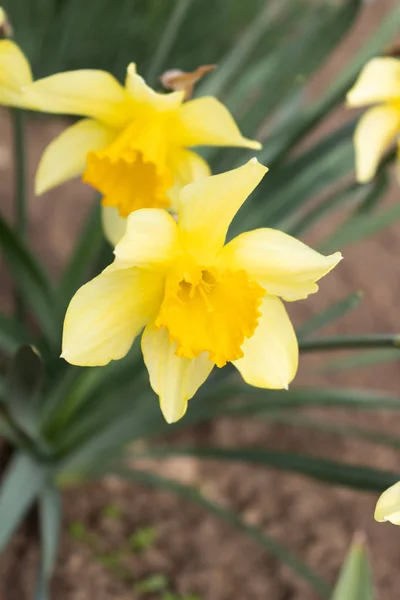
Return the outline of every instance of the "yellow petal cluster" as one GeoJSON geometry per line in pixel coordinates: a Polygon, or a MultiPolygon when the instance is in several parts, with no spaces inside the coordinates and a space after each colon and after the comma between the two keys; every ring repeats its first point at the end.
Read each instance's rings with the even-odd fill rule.
{"type": "Polygon", "coordinates": [[[61,73],[35,81],[24,89],[25,99],[31,108],[45,112],[76,115],[86,117],[66,130],[48,146],[41,160],[36,178],[36,192],[40,194],[73,177],[83,174],[83,179],[103,194],[105,233],[113,245],[118,242],[126,225],[126,216],[140,208],[158,208],[175,209],[180,189],[187,184],[210,175],[209,166],[199,155],[188,149],[193,146],[238,146],[260,150],[260,143],[243,137],[228,110],[215,97],[204,97],[184,102],[185,92],[155,93],[137,73],[133,63],[128,66],[125,86],[120,85],[111,74],[97,70],[83,70],[61,73]]]}
{"type": "Polygon", "coordinates": [[[347,95],[347,103],[349,107],[363,107],[372,105],[361,118],[356,129],[354,138],[356,157],[356,175],[359,182],[364,183],[372,180],[383,156],[400,134],[400,60],[392,57],[375,58],[368,62],[360,74],[354,86],[347,95]]]}
{"type": "Polygon", "coordinates": [[[260,229],[243,234],[225,245],[227,230],[234,216],[268,170],[254,159],[245,165],[229,172],[201,179],[186,186],[179,193],[177,221],[165,210],[155,208],[141,209],[130,214],[125,234],[115,249],[115,261],[96,278],[82,287],[72,299],[65,318],[62,356],[72,364],[85,366],[103,365],[126,355],[135,337],[143,330],[142,349],[152,388],[159,397],[161,409],[167,422],[175,422],[184,415],[188,403],[215,366],[221,367],[230,360],[248,383],[257,387],[278,389],[287,388],[294,377],[298,367],[298,346],[294,330],[281,299],[294,300],[304,298],[318,290],[316,282],[333,268],[341,259],[340,252],[325,257],[285,233],[269,229],[260,229]]]}

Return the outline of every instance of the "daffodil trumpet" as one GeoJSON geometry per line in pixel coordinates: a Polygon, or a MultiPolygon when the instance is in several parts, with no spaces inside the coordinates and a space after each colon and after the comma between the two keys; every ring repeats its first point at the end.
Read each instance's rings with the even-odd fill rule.
{"type": "Polygon", "coordinates": [[[234,216],[267,171],[255,158],[242,167],[189,184],[180,192],[177,222],[167,211],[160,209],[140,209],[129,215],[126,233],[116,247],[114,262],[98,276],[78,290],[68,308],[64,322],[62,357],[73,365],[99,366],[124,357],[143,328],[142,349],[152,388],[159,397],[162,412],[169,424],[184,416],[188,403],[215,366],[220,367],[231,361],[247,383],[261,388],[286,389],[296,374],[298,363],[298,346],[294,330],[281,299],[288,301],[300,300],[317,291],[316,281],[329,272],[342,258],[340,252],[325,257],[287,234],[271,229],[261,229],[241,234],[225,245],[227,230],[234,216]]]}
{"type": "Polygon", "coordinates": [[[400,59],[389,57],[375,58],[368,62],[360,74],[352,89],[347,94],[347,105],[354,108],[371,106],[361,118],[357,126],[354,136],[356,163],[356,177],[361,184],[372,180],[383,157],[400,134],[400,59]]]}
{"type": "Polygon", "coordinates": [[[232,146],[261,149],[260,143],[243,137],[228,110],[215,97],[202,97],[184,102],[185,90],[163,93],[154,92],[136,72],[136,67],[133,63],[128,66],[124,88],[111,74],[97,70],[81,70],[57,74],[37,81],[25,88],[25,96],[31,107],[45,112],[87,116],[68,128],[47,147],[40,162],[36,178],[36,193],[41,194],[55,186],[79,175],[103,195],[103,222],[105,234],[114,246],[125,231],[127,215],[140,208],[162,208],[174,210],[180,189],[190,182],[207,177],[210,173],[208,164],[196,153],[188,149],[195,146],[232,146]]]}

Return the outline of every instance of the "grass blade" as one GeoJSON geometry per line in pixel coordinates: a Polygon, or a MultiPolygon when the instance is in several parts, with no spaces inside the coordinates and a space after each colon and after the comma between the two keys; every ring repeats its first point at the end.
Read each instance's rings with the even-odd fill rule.
{"type": "Polygon", "coordinates": [[[48,340],[54,343],[57,332],[55,317],[53,292],[51,284],[43,270],[39,264],[34,258],[25,245],[16,235],[8,225],[3,218],[0,217],[0,245],[4,259],[9,269],[13,276],[13,279],[26,305],[30,307],[44,331],[48,340]]]}
{"type": "Polygon", "coordinates": [[[57,297],[60,313],[63,319],[66,307],[73,295],[84,281],[85,276],[89,270],[90,266],[98,254],[104,241],[104,236],[101,224],[100,207],[96,197],[96,204],[89,216],[83,231],[60,281],[57,292],[57,297]]]}
{"type": "Polygon", "coordinates": [[[392,485],[400,479],[400,473],[384,471],[358,465],[349,464],[292,453],[260,449],[246,448],[227,449],[215,447],[169,447],[152,448],[145,456],[165,457],[178,455],[191,456],[198,458],[222,460],[230,462],[237,461],[266,466],[285,471],[298,473],[325,483],[370,491],[376,491],[380,492],[392,485]]]}
{"type": "Polygon", "coordinates": [[[320,329],[334,322],[349,312],[355,309],[359,304],[363,296],[363,292],[359,291],[351,294],[333,304],[325,310],[314,316],[297,330],[297,334],[299,338],[303,338],[320,329]]]}
{"type": "Polygon", "coordinates": [[[40,524],[41,544],[40,549],[41,553],[40,560],[40,565],[35,600],[48,600],[49,596],[48,587],[49,581],[53,571],[56,559],[61,525],[61,501],[60,492],[55,488],[49,484],[40,495],[39,500],[39,510],[40,524]]]}
{"type": "Polygon", "coordinates": [[[147,74],[147,81],[149,85],[154,85],[158,76],[161,75],[161,70],[163,65],[167,59],[177,37],[180,28],[183,23],[187,13],[193,0],[176,0],[175,6],[171,13],[170,19],[166,24],[163,36],[161,38],[158,44],[157,49],[154,54],[147,74]]]}
{"type": "Polygon", "coordinates": [[[374,593],[371,569],[369,564],[364,534],[359,534],[354,535],[354,540],[342,566],[331,600],[374,600],[374,593]]]}
{"type": "Polygon", "coordinates": [[[36,498],[45,481],[47,474],[47,470],[30,456],[18,452],[12,459],[7,468],[0,487],[0,551],[4,549],[10,538],[20,523],[25,514],[36,498]]]}

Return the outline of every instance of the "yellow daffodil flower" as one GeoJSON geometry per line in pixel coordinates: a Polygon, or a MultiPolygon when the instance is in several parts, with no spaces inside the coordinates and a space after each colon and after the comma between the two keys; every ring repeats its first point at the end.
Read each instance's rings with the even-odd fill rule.
{"type": "Polygon", "coordinates": [[[376,521],[383,522],[388,521],[396,525],[400,525],[400,482],[398,482],[382,493],[376,505],[374,517],[376,521]]]}
{"type": "Polygon", "coordinates": [[[25,56],[17,44],[7,39],[2,39],[0,42],[0,104],[12,107],[22,107],[26,106],[26,99],[21,89],[32,82],[32,75],[30,66],[25,56]]]}
{"type": "Polygon", "coordinates": [[[166,420],[171,423],[184,416],[188,403],[215,366],[220,367],[231,361],[247,383],[258,387],[278,389],[287,388],[295,375],[298,363],[298,347],[295,333],[280,297],[288,301],[303,299],[318,290],[316,281],[329,272],[342,258],[339,252],[326,257],[286,234],[272,229],[260,229],[241,234],[224,246],[225,239],[231,220],[267,171],[255,158],[242,167],[189,184],[180,193],[177,222],[167,211],[160,209],[142,209],[130,214],[126,233],[115,249],[115,261],[98,276],[78,290],[68,308],[64,324],[62,357],[73,365],[99,366],[124,357],[143,327],[142,350],[153,390],[159,395],[161,408],[166,420]]]}
{"type": "Polygon", "coordinates": [[[204,97],[184,102],[185,91],[155,93],[137,73],[135,65],[129,64],[124,88],[111,75],[99,70],[84,70],[62,73],[36,81],[25,89],[27,99],[36,109],[47,112],[80,115],[88,117],[71,126],[48,146],[40,163],[36,179],[36,193],[40,194],[65,181],[83,173],[83,180],[103,193],[103,221],[106,235],[114,245],[119,240],[126,226],[126,216],[140,208],[171,208],[181,188],[186,184],[210,175],[209,166],[199,155],[187,149],[193,146],[239,146],[260,150],[261,145],[242,136],[228,110],[215,97],[204,97]]]}
{"type": "Polygon", "coordinates": [[[349,107],[363,107],[369,105],[375,105],[363,115],[356,129],[354,138],[356,157],[356,175],[359,182],[364,183],[372,180],[383,156],[400,133],[400,60],[395,58],[387,57],[373,59],[364,67],[354,86],[347,95],[347,103],[349,107]]]}

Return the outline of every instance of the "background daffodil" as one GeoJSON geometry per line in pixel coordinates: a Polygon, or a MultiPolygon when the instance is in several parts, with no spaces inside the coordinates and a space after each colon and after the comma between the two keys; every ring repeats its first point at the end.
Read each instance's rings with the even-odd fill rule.
{"type": "Polygon", "coordinates": [[[22,88],[32,82],[32,75],[30,66],[25,56],[17,44],[8,39],[0,40],[0,104],[12,107],[23,107],[27,106],[25,96],[22,92],[22,88]]]}
{"type": "Polygon", "coordinates": [[[374,59],[367,63],[358,78],[354,86],[347,95],[347,103],[349,107],[363,107],[369,105],[377,105],[368,110],[361,118],[355,132],[356,172],[357,180],[361,183],[368,182],[373,179],[379,164],[383,156],[400,133],[400,59],[386,57],[374,59]]]}
{"type": "Polygon", "coordinates": [[[186,184],[210,174],[208,164],[188,147],[203,145],[226,146],[237,146],[259,149],[261,144],[243,137],[228,110],[215,97],[204,97],[184,102],[185,92],[155,93],[137,73],[135,64],[128,66],[125,88],[111,74],[97,70],[81,70],[57,74],[37,81],[25,89],[26,97],[36,109],[47,112],[81,115],[88,117],[71,126],[50,144],[43,155],[36,177],[36,192],[40,194],[56,185],[83,173],[83,179],[103,194],[103,222],[107,236],[114,245],[119,239],[127,224],[123,221],[132,212],[140,208],[172,208],[180,189],[186,184]]]}
{"type": "Polygon", "coordinates": [[[374,519],[380,522],[389,521],[396,525],[400,525],[400,481],[390,487],[382,493],[376,505],[374,519]]]}
{"type": "Polygon", "coordinates": [[[262,388],[286,389],[296,373],[298,362],[298,347],[295,333],[281,299],[291,301],[305,298],[319,289],[316,282],[341,260],[340,252],[325,257],[288,235],[272,229],[260,229],[242,234],[224,246],[228,228],[236,213],[267,171],[255,158],[240,168],[189,184],[181,191],[178,206],[178,223],[163,209],[141,209],[130,215],[126,233],[115,249],[115,262],[93,280],[81,288],[72,299],[65,318],[63,338],[63,357],[72,364],[89,366],[104,365],[125,355],[144,326],[142,349],[152,388],[159,395],[162,412],[168,422],[178,421],[186,411],[187,403],[210,373],[214,366],[222,367],[229,361],[235,365],[247,383],[262,388]]]}

